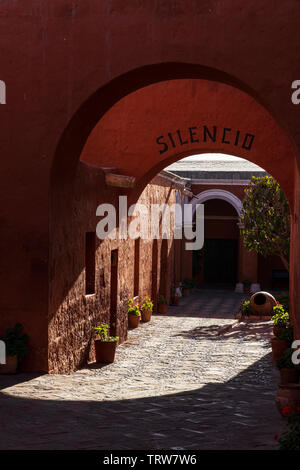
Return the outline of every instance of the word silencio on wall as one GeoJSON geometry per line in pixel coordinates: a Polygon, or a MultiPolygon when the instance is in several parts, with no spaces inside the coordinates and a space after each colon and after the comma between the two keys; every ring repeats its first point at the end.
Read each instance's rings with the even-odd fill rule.
{"type": "Polygon", "coordinates": [[[170,149],[189,144],[206,143],[212,142],[214,143],[232,145],[239,147],[245,150],[250,151],[254,141],[255,135],[248,133],[243,133],[239,130],[233,130],[229,127],[219,128],[216,126],[208,126],[204,125],[200,127],[196,126],[189,127],[184,130],[178,130],[174,132],[169,132],[165,135],[162,135],[156,138],[156,142],[159,146],[159,153],[162,154],[166,152],[170,149]]]}
{"type": "Polygon", "coordinates": [[[6,85],[4,81],[2,80],[0,80],[0,104],[6,104],[6,85]]]}

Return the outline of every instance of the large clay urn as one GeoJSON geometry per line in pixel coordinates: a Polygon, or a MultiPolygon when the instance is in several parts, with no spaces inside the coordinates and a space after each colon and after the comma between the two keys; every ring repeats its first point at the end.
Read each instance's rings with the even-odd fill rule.
{"type": "Polygon", "coordinates": [[[266,292],[262,291],[253,294],[250,299],[251,310],[252,310],[254,314],[262,316],[272,316],[273,314],[273,307],[276,306],[276,301],[274,297],[270,294],[266,292]]]}

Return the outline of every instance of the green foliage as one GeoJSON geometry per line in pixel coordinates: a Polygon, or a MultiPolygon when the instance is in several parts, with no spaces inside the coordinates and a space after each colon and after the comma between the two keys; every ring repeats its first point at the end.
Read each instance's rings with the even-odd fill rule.
{"type": "Polygon", "coordinates": [[[158,303],[161,304],[168,304],[167,300],[166,299],[163,295],[160,295],[159,300],[158,298],[158,303]]]}
{"type": "Polygon", "coordinates": [[[140,308],[139,304],[134,305],[133,302],[134,302],[133,299],[130,299],[128,302],[128,314],[138,316],[140,317],[141,315],[140,308]]]}
{"type": "Polygon", "coordinates": [[[284,309],[283,305],[277,304],[277,305],[273,307],[273,310],[274,314],[271,319],[276,326],[286,327],[289,323],[290,322],[289,313],[284,309]]]}
{"type": "Polygon", "coordinates": [[[104,342],[111,342],[118,341],[120,337],[116,336],[117,337],[109,336],[108,332],[109,328],[109,326],[105,323],[101,323],[101,325],[97,327],[94,327],[94,331],[100,336],[100,340],[104,342]]]}
{"type": "Polygon", "coordinates": [[[13,356],[17,355],[20,362],[28,352],[27,344],[29,340],[28,334],[22,333],[23,327],[20,323],[16,323],[14,327],[6,329],[5,335],[0,339],[5,342],[6,348],[6,356],[13,356]]]}
{"type": "Polygon", "coordinates": [[[252,177],[249,187],[245,191],[245,197],[243,201],[242,216],[241,221],[244,227],[242,230],[244,245],[248,251],[254,250],[264,256],[275,255],[280,256],[287,270],[288,268],[289,249],[290,239],[290,215],[288,203],[284,193],[275,179],[267,175],[263,177],[252,177]]]}
{"type": "Polygon", "coordinates": [[[287,416],[287,425],[288,429],[278,440],[280,446],[280,450],[300,450],[300,406],[295,410],[291,409],[291,407],[287,406],[282,410],[284,416],[287,416]]]}
{"type": "Polygon", "coordinates": [[[283,368],[294,368],[298,370],[300,370],[300,365],[295,365],[292,361],[292,356],[294,352],[294,349],[290,348],[286,349],[282,357],[281,357],[276,361],[276,365],[279,370],[283,368]]]}
{"type": "Polygon", "coordinates": [[[250,300],[244,300],[246,299],[242,300],[239,310],[240,313],[244,316],[250,316],[252,313],[251,309],[250,300]]]}
{"type": "Polygon", "coordinates": [[[153,309],[153,303],[149,296],[145,295],[144,298],[143,302],[141,306],[141,309],[147,311],[152,311],[153,309]]]}
{"type": "Polygon", "coordinates": [[[289,342],[291,345],[294,339],[293,326],[291,325],[285,327],[277,338],[278,339],[280,340],[289,342]]]}
{"type": "Polygon", "coordinates": [[[247,279],[243,281],[243,285],[246,287],[250,287],[252,283],[252,281],[247,279]]]}
{"type": "Polygon", "coordinates": [[[191,279],[185,279],[182,284],[182,289],[185,290],[192,289],[196,287],[197,282],[195,280],[191,279]]]}

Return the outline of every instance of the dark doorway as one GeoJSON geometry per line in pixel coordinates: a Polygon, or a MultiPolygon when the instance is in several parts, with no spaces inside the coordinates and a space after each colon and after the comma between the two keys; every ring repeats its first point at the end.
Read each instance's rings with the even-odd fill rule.
{"type": "Polygon", "coordinates": [[[110,291],[110,333],[113,337],[117,335],[117,316],[118,294],[118,249],[116,249],[111,251],[111,268],[110,291]]]}
{"type": "Polygon", "coordinates": [[[238,240],[234,239],[205,239],[204,246],[204,282],[208,284],[216,284],[224,287],[234,285],[237,279],[238,240]]]}

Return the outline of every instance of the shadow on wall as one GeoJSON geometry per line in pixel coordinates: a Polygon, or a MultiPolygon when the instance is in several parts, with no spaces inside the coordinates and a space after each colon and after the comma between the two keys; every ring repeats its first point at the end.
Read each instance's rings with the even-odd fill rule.
{"type": "MultiPolygon", "coordinates": [[[[269,353],[226,383],[210,383],[198,389],[174,394],[145,398],[111,401],[69,401],[67,395],[65,400],[45,400],[13,397],[4,392],[0,393],[0,409],[2,420],[0,435],[0,449],[7,449],[173,449],[276,449],[277,445],[273,438],[274,432],[280,433],[283,425],[281,419],[275,408],[274,399],[276,385],[269,353]]],[[[10,377],[3,377],[0,382],[3,389],[35,377],[33,374],[10,377]]],[[[85,392],[83,387],[78,395],[85,392]]],[[[66,380],[71,380],[71,375],[66,380]]]]}

